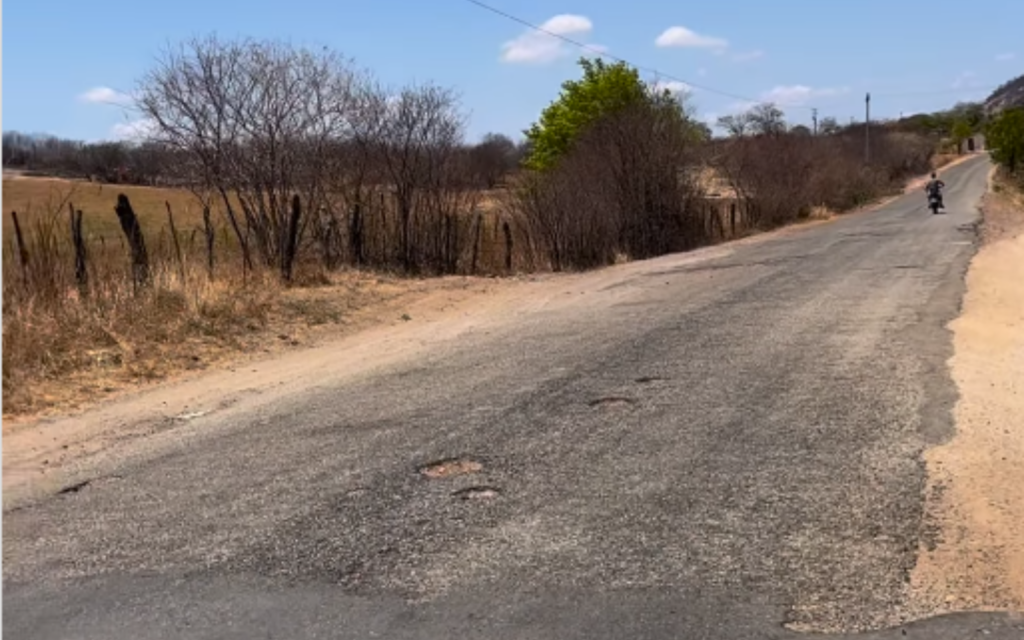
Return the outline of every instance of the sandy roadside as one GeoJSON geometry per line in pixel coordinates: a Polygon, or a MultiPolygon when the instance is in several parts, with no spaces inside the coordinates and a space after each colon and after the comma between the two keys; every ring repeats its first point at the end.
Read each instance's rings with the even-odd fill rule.
{"type": "Polygon", "coordinates": [[[954,611],[1024,610],[1024,196],[1012,197],[1005,191],[987,194],[984,203],[983,246],[970,265],[962,315],[949,325],[954,335],[954,355],[948,364],[961,396],[954,410],[957,432],[951,441],[926,453],[929,482],[926,512],[926,534],[910,584],[915,617],[954,611]]]}

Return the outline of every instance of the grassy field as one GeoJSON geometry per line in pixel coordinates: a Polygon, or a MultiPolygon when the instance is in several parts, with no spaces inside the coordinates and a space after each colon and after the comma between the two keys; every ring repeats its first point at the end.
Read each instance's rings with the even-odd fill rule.
{"type": "Polygon", "coordinates": [[[73,203],[75,208],[83,211],[83,226],[86,234],[92,238],[105,237],[113,239],[122,234],[114,208],[118,194],[123,193],[128,196],[147,236],[158,234],[168,225],[165,202],[171,204],[178,229],[183,231],[202,226],[202,210],[197,199],[187,190],[123,185],[113,185],[52,178],[5,178],[3,180],[3,231],[6,238],[13,230],[11,211],[17,211],[23,225],[31,224],[33,219],[46,215],[67,215],[67,201],[73,203]]]}

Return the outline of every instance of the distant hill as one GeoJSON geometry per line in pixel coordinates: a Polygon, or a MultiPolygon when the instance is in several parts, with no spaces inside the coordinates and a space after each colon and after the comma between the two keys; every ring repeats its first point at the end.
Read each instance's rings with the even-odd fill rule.
{"type": "Polygon", "coordinates": [[[1018,77],[1005,83],[994,91],[984,102],[984,106],[986,114],[991,115],[999,112],[1005,109],[1015,107],[1024,107],[1024,74],[1018,77]]]}

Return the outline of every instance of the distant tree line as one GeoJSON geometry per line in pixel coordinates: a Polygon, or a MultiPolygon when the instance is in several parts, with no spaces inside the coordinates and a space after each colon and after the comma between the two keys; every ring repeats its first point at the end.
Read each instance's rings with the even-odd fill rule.
{"type": "Polygon", "coordinates": [[[18,132],[4,132],[2,139],[3,166],[44,175],[83,179],[111,183],[149,185],[171,182],[173,178],[171,168],[175,165],[173,152],[159,144],[150,143],[106,142],[88,143],[45,135],[30,135],[18,132]]]}
{"type": "MultiPolygon", "coordinates": [[[[187,186],[189,176],[179,169],[185,156],[178,150],[155,141],[104,141],[91,143],[44,134],[28,134],[16,131],[3,132],[2,141],[3,167],[39,175],[117,184],[160,186],[187,186]]],[[[466,179],[475,186],[488,189],[496,188],[510,171],[518,166],[527,151],[527,141],[517,143],[502,133],[487,133],[478,143],[462,145],[460,151],[464,159],[466,179]]]]}

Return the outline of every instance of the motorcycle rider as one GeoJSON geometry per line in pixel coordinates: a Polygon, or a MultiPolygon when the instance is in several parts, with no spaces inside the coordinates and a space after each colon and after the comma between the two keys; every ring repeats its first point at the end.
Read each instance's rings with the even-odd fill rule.
{"type": "Polygon", "coordinates": [[[942,190],[945,186],[944,182],[937,178],[937,174],[934,172],[931,173],[931,178],[925,187],[925,193],[930,197],[934,195],[938,200],[940,208],[944,208],[942,190]]]}

